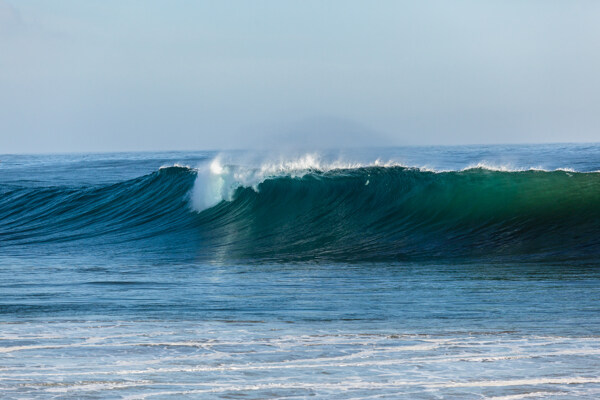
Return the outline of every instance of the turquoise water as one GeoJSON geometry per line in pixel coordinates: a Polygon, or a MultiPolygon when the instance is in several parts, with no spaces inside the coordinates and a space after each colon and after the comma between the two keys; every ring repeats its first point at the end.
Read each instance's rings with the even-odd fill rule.
{"type": "Polygon", "coordinates": [[[556,398],[597,398],[600,394],[600,179],[600,145],[543,145],[373,149],[278,155],[243,152],[136,153],[0,156],[0,397],[5,398],[305,398],[556,398]]]}

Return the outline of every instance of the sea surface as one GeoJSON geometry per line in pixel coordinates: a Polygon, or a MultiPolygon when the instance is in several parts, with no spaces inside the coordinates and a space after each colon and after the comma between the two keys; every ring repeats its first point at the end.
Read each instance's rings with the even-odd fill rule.
{"type": "Polygon", "coordinates": [[[551,144],[543,145],[375,148],[310,152],[258,151],[0,155],[0,399],[68,398],[89,399],[258,399],[283,398],[364,399],[600,399],[600,144],[551,144]]]}

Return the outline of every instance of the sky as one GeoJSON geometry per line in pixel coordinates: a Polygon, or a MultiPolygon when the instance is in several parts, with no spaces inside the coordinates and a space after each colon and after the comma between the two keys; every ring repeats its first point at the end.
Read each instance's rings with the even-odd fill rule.
{"type": "Polygon", "coordinates": [[[230,149],[296,145],[333,147],[354,146],[430,145],[600,141],[600,1],[569,0],[405,1],[301,0],[275,1],[93,0],[0,0],[0,153],[230,149]]]}

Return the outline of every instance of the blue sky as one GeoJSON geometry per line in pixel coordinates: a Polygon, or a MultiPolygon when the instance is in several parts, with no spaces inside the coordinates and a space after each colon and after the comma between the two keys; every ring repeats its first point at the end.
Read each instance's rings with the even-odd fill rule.
{"type": "Polygon", "coordinates": [[[600,2],[594,1],[362,1],[84,1],[0,0],[0,152],[45,152],[198,149],[265,147],[296,143],[313,146],[440,144],[600,141],[600,2]]]}

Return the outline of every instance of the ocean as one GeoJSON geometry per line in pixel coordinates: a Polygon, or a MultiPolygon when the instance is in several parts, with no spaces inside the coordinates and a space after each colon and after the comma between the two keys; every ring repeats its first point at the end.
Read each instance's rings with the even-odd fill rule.
{"type": "Polygon", "coordinates": [[[101,399],[258,399],[283,398],[364,399],[595,399],[600,397],[600,144],[520,145],[373,148],[317,151],[210,151],[25,155],[0,155],[0,398],[5,399],[56,398],[101,399]]]}

